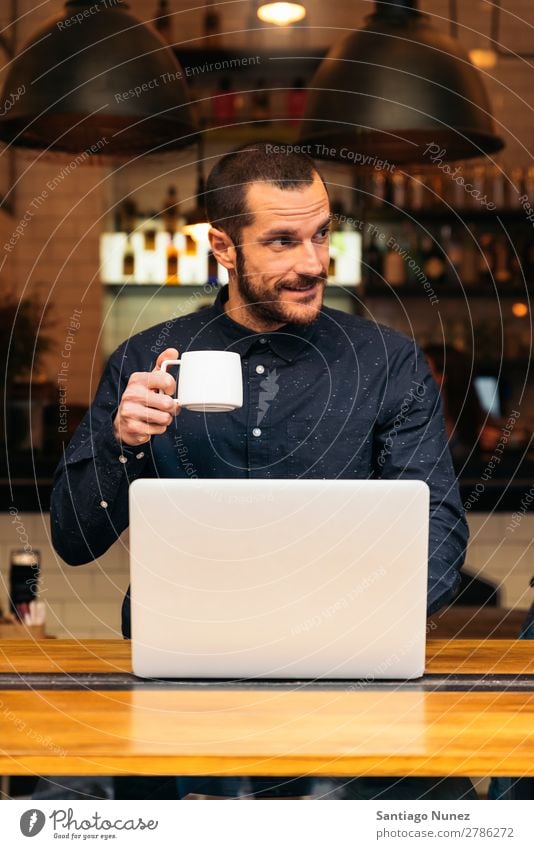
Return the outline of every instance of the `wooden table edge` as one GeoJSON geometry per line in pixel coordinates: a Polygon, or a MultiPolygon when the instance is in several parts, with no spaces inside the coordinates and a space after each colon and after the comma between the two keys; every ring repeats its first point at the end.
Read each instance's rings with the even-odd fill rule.
{"type": "Polygon", "coordinates": [[[101,755],[95,752],[88,758],[77,756],[17,756],[5,757],[0,752],[0,775],[145,775],[193,776],[198,775],[231,776],[238,775],[296,777],[302,776],[361,777],[421,776],[438,777],[448,776],[467,777],[509,776],[534,777],[534,761],[528,754],[518,758],[508,758],[502,766],[496,765],[494,757],[467,756],[460,762],[452,763],[449,757],[393,756],[381,756],[379,764],[373,756],[321,757],[284,757],[266,758],[250,756],[136,756],[122,757],[101,755]]]}
{"type": "MultiPolygon", "coordinates": [[[[131,642],[124,640],[10,640],[0,641],[0,673],[15,673],[20,674],[33,673],[87,673],[98,672],[131,673],[131,642]]],[[[526,640],[468,640],[430,639],[427,644],[425,673],[429,674],[446,673],[475,674],[534,674],[534,642],[526,640]]]]}

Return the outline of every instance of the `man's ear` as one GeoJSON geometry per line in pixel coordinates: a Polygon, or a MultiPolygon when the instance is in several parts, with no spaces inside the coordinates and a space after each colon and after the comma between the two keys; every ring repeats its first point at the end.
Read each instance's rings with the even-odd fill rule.
{"type": "Polygon", "coordinates": [[[211,249],[217,261],[229,271],[236,269],[236,249],[230,237],[222,230],[212,227],[208,234],[211,249]]]}

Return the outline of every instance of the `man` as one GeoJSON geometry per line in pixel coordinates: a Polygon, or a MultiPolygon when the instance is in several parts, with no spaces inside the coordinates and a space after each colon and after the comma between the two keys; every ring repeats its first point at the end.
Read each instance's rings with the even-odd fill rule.
{"type": "MultiPolygon", "coordinates": [[[[142,476],[271,478],[407,478],[427,480],[431,494],[428,612],[433,612],[453,597],[464,556],[467,530],[446,442],[438,392],[423,355],[411,340],[373,322],[322,306],[329,259],[330,208],[326,189],[313,161],[308,156],[273,152],[273,145],[265,144],[242,148],[222,158],[209,175],[206,196],[212,252],[229,273],[229,284],[219,294],[214,306],[145,331],[124,342],[109,360],[94,402],[73,439],[58,470],[52,498],[52,539],[58,553],[73,566],[103,555],[128,524],[128,483],[142,476]],[[174,378],[157,370],[162,361],[187,350],[218,349],[237,351],[243,360],[244,406],[230,413],[201,415],[176,408],[174,378]]],[[[345,792],[354,798],[398,792],[437,798],[457,797],[470,792],[470,784],[421,780],[424,784],[354,780],[345,792]]],[[[262,795],[291,795],[308,789],[302,781],[255,780],[248,789],[262,795]]],[[[234,793],[237,786],[192,779],[179,785],[181,792],[198,789],[208,793],[221,788],[234,793]]],[[[130,636],[128,595],[123,606],[123,634],[130,636]]]]}

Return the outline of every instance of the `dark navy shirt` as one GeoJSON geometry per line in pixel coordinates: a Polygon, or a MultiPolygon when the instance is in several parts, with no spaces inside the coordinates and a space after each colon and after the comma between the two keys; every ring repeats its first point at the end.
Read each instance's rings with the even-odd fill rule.
{"type": "MultiPolygon", "coordinates": [[[[224,311],[227,288],[221,289],[213,306],[153,327],[128,339],[110,356],[93,403],[71,441],[56,472],[51,505],[52,542],[60,556],[73,566],[99,558],[128,525],[128,484],[139,477],[260,478],[403,478],[427,481],[431,496],[428,609],[431,613],[453,597],[465,551],[467,528],[445,435],[440,398],[424,357],[412,339],[366,319],[324,307],[315,321],[307,326],[288,324],[273,332],[256,333],[232,320],[224,311]],[[112,422],[124,389],[132,372],[153,370],[158,355],[169,346],[180,351],[214,349],[236,351],[242,358],[244,405],[233,412],[204,414],[182,410],[166,433],[135,449],[116,442],[112,422]]],[[[129,596],[123,606],[123,634],[129,635],[129,596]]]]}

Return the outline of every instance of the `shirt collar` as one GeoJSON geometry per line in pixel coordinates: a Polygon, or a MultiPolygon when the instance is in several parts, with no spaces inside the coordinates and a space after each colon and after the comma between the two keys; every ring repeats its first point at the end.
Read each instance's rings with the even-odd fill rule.
{"type": "Polygon", "coordinates": [[[247,354],[252,346],[258,343],[269,345],[275,354],[290,362],[296,358],[300,351],[310,344],[317,333],[318,319],[308,325],[303,325],[288,323],[277,330],[269,332],[256,332],[233,320],[224,309],[224,305],[227,301],[229,296],[228,284],[220,288],[213,306],[214,324],[231,342],[231,348],[243,356],[247,354]]]}

